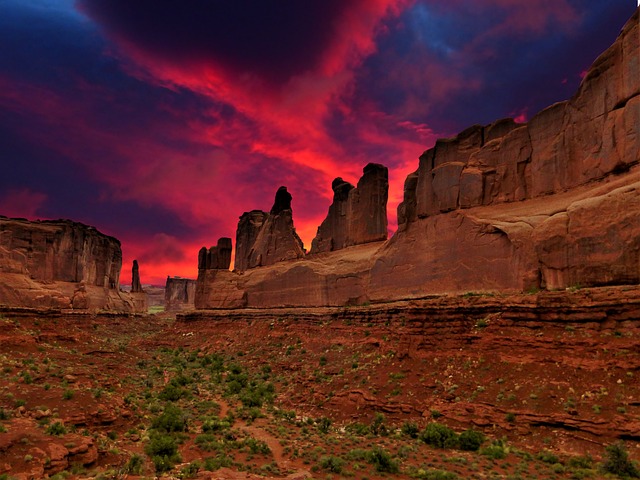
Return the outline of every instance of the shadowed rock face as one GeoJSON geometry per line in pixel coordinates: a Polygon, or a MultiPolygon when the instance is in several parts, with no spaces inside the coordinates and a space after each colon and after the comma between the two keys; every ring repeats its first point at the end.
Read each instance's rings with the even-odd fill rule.
{"type": "Polygon", "coordinates": [[[7,305],[49,308],[106,309],[126,312],[146,310],[146,300],[144,294],[125,294],[119,291],[119,280],[122,263],[121,243],[116,239],[102,234],[93,227],[66,220],[32,222],[22,219],[11,219],[0,216],[0,302],[7,305]]]}
{"type": "Polygon", "coordinates": [[[244,213],[240,218],[236,234],[236,247],[235,270],[242,271],[260,266],[270,265],[277,262],[304,257],[303,243],[295,231],[292,215],[291,204],[292,197],[285,187],[280,187],[276,194],[274,204],[269,214],[259,210],[244,213]]]}
{"type": "Polygon", "coordinates": [[[194,310],[195,306],[195,302],[196,280],[177,277],[167,277],[165,288],[165,310],[169,312],[184,311],[194,310]]]}
{"type": "Polygon", "coordinates": [[[316,253],[334,251],[350,246],[383,240],[387,239],[387,216],[386,207],[388,196],[388,168],[378,164],[369,164],[363,169],[363,174],[356,187],[338,177],[333,181],[332,186],[334,197],[327,216],[318,229],[317,235],[312,242],[311,254],[316,253]]]}
{"type": "Polygon", "coordinates": [[[211,247],[207,251],[206,247],[202,247],[199,252],[198,261],[198,270],[228,270],[230,266],[232,247],[232,242],[230,238],[226,237],[218,239],[217,245],[211,247]]]}
{"type": "Polygon", "coordinates": [[[132,270],[132,280],[131,293],[139,293],[143,291],[140,278],[138,261],[134,259],[132,270]]]}

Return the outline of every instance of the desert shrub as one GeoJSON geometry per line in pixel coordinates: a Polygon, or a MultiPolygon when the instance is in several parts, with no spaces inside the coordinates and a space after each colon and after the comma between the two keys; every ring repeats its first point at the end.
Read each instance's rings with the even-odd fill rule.
{"type": "Polygon", "coordinates": [[[198,472],[202,467],[201,463],[196,460],[187,465],[181,469],[179,478],[187,479],[191,478],[195,478],[197,476],[198,472]]]}
{"type": "Polygon", "coordinates": [[[551,452],[547,450],[543,450],[536,455],[536,458],[544,463],[553,464],[559,463],[559,459],[556,455],[551,452]]]}
{"type": "Polygon", "coordinates": [[[270,455],[271,451],[268,445],[263,441],[252,438],[248,438],[244,440],[244,445],[247,446],[252,454],[270,455]]]}
{"type": "Polygon", "coordinates": [[[0,421],[3,420],[8,420],[10,417],[9,413],[7,413],[3,407],[0,407],[0,421]]]}
{"type": "Polygon", "coordinates": [[[218,440],[218,437],[212,434],[200,434],[195,439],[195,444],[201,449],[205,451],[222,451],[224,448],[224,444],[218,440]]]}
{"type": "Polygon", "coordinates": [[[358,422],[355,422],[350,424],[345,427],[348,432],[361,436],[367,435],[369,432],[369,426],[363,424],[358,422]]]}
{"type": "Polygon", "coordinates": [[[461,433],[458,438],[459,448],[466,451],[478,451],[480,447],[485,440],[484,434],[475,430],[470,429],[461,433]]]}
{"type": "Polygon", "coordinates": [[[321,468],[328,471],[332,473],[341,474],[345,463],[345,461],[339,457],[333,456],[323,456],[320,460],[319,464],[321,468]]]}
{"type": "Polygon", "coordinates": [[[567,462],[568,466],[572,468],[576,468],[587,469],[591,468],[593,464],[593,458],[589,455],[584,456],[578,456],[569,458],[567,462]]]}
{"type": "Polygon", "coordinates": [[[402,434],[411,438],[418,438],[419,430],[417,423],[408,421],[403,423],[401,427],[401,432],[402,434]]]}
{"type": "Polygon", "coordinates": [[[144,461],[142,456],[135,454],[129,459],[124,469],[124,473],[135,475],[140,475],[143,469],[144,461]]]}
{"type": "Polygon", "coordinates": [[[226,467],[233,467],[233,460],[225,454],[220,454],[219,456],[206,458],[203,466],[204,470],[211,471],[215,471],[221,468],[226,467]]]}
{"type": "Polygon", "coordinates": [[[245,407],[261,407],[265,403],[270,403],[273,401],[275,390],[273,384],[266,382],[250,382],[238,392],[240,400],[245,407]]]}
{"type": "Polygon", "coordinates": [[[166,385],[164,389],[158,394],[158,398],[162,400],[173,402],[177,401],[184,397],[188,397],[190,395],[187,390],[174,383],[170,382],[170,383],[166,385]]]}
{"type": "Polygon", "coordinates": [[[181,409],[173,405],[167,405],[162,414],[154,419],[152,423],[152,428],[156,430],[168,433],[175,432],[182,432],[187,431],[187,417],[181,409]]]}
{"type": "Polygon", "coordinates": [[[398,462],[392,459],[391,455],[386,451],[379,447],[374,447],[369,453],[368,458],[368,462],[374,465],[375,469],[379,472],[393,473],[397,473],[399,470],[398,462]]]}
{"type": "Polygon", "coordinates": [[[385,424],[385,415],[379,412],[376,412],[369,427],[370,432],[375,435],[387,435],[387,428],[385,424]]]}
{"type": "Polygon", "coordinates": [[[351,461],[364,461],[368,460],[369,455],[369,451],[362,449],[354,449],[349,451],[346,455],[347,459],[351,461]]]}
{"type": "Polygon", "coordinates": [[[506,458],[507,452],[505,448],[503,443],[499,441],[495,441],[495,442],[488,446],[480,449],[479,453],[493,460],[502,459],[506,458]]]}
{"type": "Polygon", "coordinates": [[[452,429],[442,424],[434,422],[427,425],[424,430],[420,433],[419,438],[429,445],[439,448],[454,448],[458,446],[458,436],[452,429]]]}
{"type": "Polygon", "coordinates": [[[150,457],[154,464],[157,473],[162,473],[171,470],[180,459],[177,440],[171,435],[160,433],[153,433],[149,442],[145,447],[145,452],[150,457]]]}
{"type": "Polygon", "coordinates": [[[607,446],[605,450],[605,458],[602,467],[605,472],[628,478],[640,478],[640,470],[637,465],[629,457],[625,444],[622,442],[617,442],[617,443],[607,446]]]}
{"type": "Polygon", "coordinates": [[[50,435],[59,436],[63,435],[67,433],[67,431],[64,425],[60,422],[56,422],[54,423],[49,425],[45,431],[46,434],[50,435]]]}
{"type": "Polygon", "coordinates": [[[459,478],[455,473],[447,471],[441,470],[432,469],[426,470],[422,469],[418,469],[417,471],[412,472],[411,476],[418,479],[425,480],[458,480],[459,478]]]}
{"type": "Polygon", "coordinates": [[[202,427],[202,431],[205,433],[219,432],[227,430],[233,425],[228,419],[222,419],[214,418],[212,419],[208,419],[203,422],[202,427]]]}
{"type": "Polygon", "coordinates": [[[330,427],[332,423],[330,419],[326,417],[322,417],[316,420],[316,422],[317,428],[319,432],[325,434],[329,432],[330,427]]]}

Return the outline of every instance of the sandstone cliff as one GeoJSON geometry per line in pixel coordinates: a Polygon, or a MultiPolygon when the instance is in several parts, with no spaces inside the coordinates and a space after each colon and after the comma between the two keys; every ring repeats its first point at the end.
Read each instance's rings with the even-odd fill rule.
{"type": "Polygon", "coordinates": [[[0,216],[0,303],[9,306],[123,311],[132,312],[146,304],[143,299],[119,291],[119,279],[122,262],[120,242],[115,238],[104,235],[92,227],[66,220],[32,222],[22,219],[11,219],[0,216]]]}
{"type": "Polygon", "coordinates": [[[241,271],[261,266],[271,265],[281,261],[294,259],[303,257],[305,253],[302,242],[296,233],[293,223],[291,204],[292,197],[285,186],[279,188],[276,194],[273,207],[269,213],[257,210],[243,214],[240,218],[236,235],[236,253],[234,265],[236,270],[241,271]]]}
{"type": "MultiPolygon", "coordinates": [[[[453,292],[544,289],[640,283],[640,44],[639,9],[625,26],[616,42],[595,61],[573,98],[552,106],[535,115],[528,124],[518,124],[507,118],[486,126],[473,126],[451,139],[440,140],[420,157],[418,169],[405,180],[404,202],[398,208],[399,231],[389,240],[334,250],[348,244],[350,195],[356,189],[337,178],[334,182],[334,201],[316,237],[313,250],[316,254],[235,275],[227,271],[201,287],[210,294],[202,296],[196,308],[223,308],[285,306],[334,306],[357,303],[382,302],[453,292]]],[[[365,228],[364,219],[352,220],[365,228]]]]}
{"type": "Polygon", "coordinates": [[[178,277],[167,277],[165,288],[165,295],[164,300],[165,310],[169,312],[188,311],[195,309],[195,302],[196,280],[189,279],[178,277]]]}
{"type": "Polygon", "coordinates": [[[386,209],[388,196],[388,168],[378,164],[368,164],[363,170],[363,174],[356,187],[338,177],[333,181],[332,186],[334,197],[326,218],[319,227],[316,237],[312,241],[311,254],[316,253],[334,251],[350,246],[383,240],[387,239],[387,213],[386,209]]]}

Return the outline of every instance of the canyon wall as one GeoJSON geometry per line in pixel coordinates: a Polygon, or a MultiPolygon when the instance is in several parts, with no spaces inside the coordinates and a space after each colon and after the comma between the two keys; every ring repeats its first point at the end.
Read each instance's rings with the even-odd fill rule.
{"type": "Polygon", "coordinates": [[[371,163],[364,167],[363,174],[356,187],[338,177],[331,183],[334,196],[326,218],[319,227],[316,237],[312,241],[311,254],[316,253],[334,251],[350,246],[379,241],[386,240],[388,234],[387,227],[388,169],[381,165],[371,163]]]}
{"type": "Polygon", "coordinates": [[[167,277],[165,288],[165,294],[164,299],[165,311],[171,312],[188,311],[193,310],[195,307],[196,280],[177,277],[167,277]]]}
{"type": "MultiPolygon", "coordinates": [[[[442,139],[420,156],[418,168],[405,181],[404,200],[398,208],[398,231],[390,240],[356,245],[349,241],[350,222],[366,229],[366,218],[350,218],[352,192],[360,189],[338,179],[333,182],[334,200],[327,217],[319,229],[310,255],[302,256],[301,250],[287,259],[282,256],[264,268],[241,268],[242,275],[224,270],[206,278],[198,288],[202,295],[196,301],[196,308],[222,308],[292,306],[335,306],[399,300],[453,292],[488,291],[515,291],[640,283],[640,33],[638,8],[613,45],[594,62],[573,98],[543,110],[524,125],[507,118],[485,126],[474,125],[451,139],[442,139]]],[[[237,237],[238,244],[263,233],[264,225],[244,230],[237,237]]],[[[364,199],[364,214],[374,214],[380,198],[364,199]]],[[[359,201],[381,190],[364,188],[359,193],[359,201]]],[[[257,225],[270,215],[263,212],[258,222],[253,215],[246,224],[257,225]]],[[[251,261],[243,265],[254,267],[268,263],[251,261]]]]}
{"type": "Polygon", "coordinates": [[[66,220],[30,222],[26,220],[0,217],[0,302],[4,305],[43,308],[69,308],[87,310],[111,310],[127,312],[141,311],[147,305],[142,293],[127,294],[119,290],[120,271],[122,266],[122,253],[118,239],[104,235],[92,227],[66,220]]]}

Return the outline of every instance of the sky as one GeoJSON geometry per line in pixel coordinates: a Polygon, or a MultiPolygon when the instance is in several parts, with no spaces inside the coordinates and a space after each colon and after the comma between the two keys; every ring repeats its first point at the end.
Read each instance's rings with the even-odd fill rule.
{"type": "Polygon", "coordinates": [[[390,182],[388,213],[391,233],[394,229],[405,176],[416,169],[419,155],[442,137],[452,136],[473,124],[486,124],[507,116],[523,122],[548,105],[571,97],[593,60],[612,43],[637,6],[633,0],[0,0],[0,215],[33,219],[67,218],[91,225],[123,242],[122,284],[130,283],[131,261],[139,260],[142,283],[163,285],[167,276],[197,277],[197,251],[224,236],[234,238],[238,217],[247,210],[270,210],[278,186],[285,185],[291,194],[295,226],[307,249],[331,202],[331,182],[337,175],[355,184],[367,162],[381,163],[389,168],[390,182]]]}

